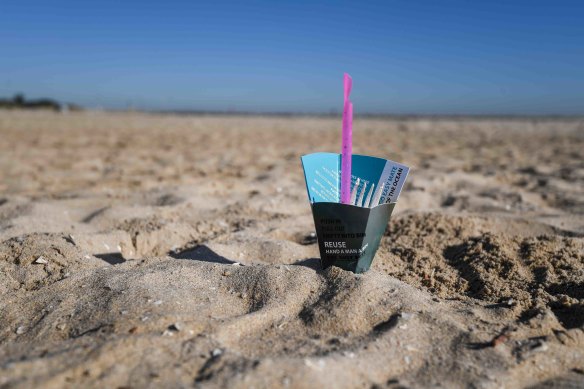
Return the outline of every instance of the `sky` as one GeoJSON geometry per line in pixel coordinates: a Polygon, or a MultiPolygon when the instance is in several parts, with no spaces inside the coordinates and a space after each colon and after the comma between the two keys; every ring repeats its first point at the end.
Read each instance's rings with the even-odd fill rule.
{"type": "Polygon", "coordinates": [[[169,110],[204,110],[270,112],[340,112],[342,108],[344,71],[352,75],[354,112],[394,114],[575,115],[584,114],[584,1],[476,1],[301,1],[146,1],[59,1],[33,0],[25,1],[0,1],[0,96],[7,97],[19,92],[30,98],[49,97],[91,108],[169,110]]]}

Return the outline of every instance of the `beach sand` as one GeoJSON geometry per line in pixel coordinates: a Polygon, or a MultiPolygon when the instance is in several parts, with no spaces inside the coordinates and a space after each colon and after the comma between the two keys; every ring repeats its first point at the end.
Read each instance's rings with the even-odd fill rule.
{"type": "Polygon", "coordinates": [[[457,388],[584,388],[584,121],[573,119],[354,119],[354,152],[387,158],[409,165],[412,169],[370,271],[360,276],[334,267],[322,271],[299,157],[305,153],[340,150],[340,119],[303,117],[183,116],[96,112],[68,113],[0,111],[0,388],[158,388],[162,387],[297,388],[457,388]]]}

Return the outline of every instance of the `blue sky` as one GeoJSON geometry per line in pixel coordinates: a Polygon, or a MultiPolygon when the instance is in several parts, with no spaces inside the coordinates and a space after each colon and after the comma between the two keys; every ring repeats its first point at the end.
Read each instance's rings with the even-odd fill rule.
{"type": "Polygon", "coordinates": [[[29,97],[50,97],[91,107],[165,109],[320,112],[342,109],[342,76],[345,71],[352,75],[354,83],[352,98],[356,113],[485,114],[584,114],[584,1],[449,1],[311,2],[247,1],[243,2],[151,1],[31,1],[0,1],[0,97],[22,92],[29,97]]]}

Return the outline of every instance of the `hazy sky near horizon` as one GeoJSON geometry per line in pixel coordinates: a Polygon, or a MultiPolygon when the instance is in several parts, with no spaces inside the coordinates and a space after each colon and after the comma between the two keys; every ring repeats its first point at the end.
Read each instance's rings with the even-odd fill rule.
{"type": "Polygon", "coordinates": [[[30,98],[49,97],[90,107],[161,109],[320,112],[342,109],[342,72],[351,73],[354,82],[352,98],[356,113],[485,114],[584,114],[584,1],[317,1],[247,1],[243,2],[151,1],[51,1],[31,0],[18,2],[0,1],[0,96],[10,96],[20,91],[30,98]]]}

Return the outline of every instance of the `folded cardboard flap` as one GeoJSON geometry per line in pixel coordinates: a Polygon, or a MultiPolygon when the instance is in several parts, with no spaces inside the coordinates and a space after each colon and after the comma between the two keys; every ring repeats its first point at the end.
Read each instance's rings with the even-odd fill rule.
{"type": "MultiPolygon", "coordinates": [[[[410,168],[402,164],[381,158],[361,155],[352,155],[351,199],[354,205],[366,207],[373,207],[379,204],[397,202],[410,168]]],[[[311,203],[324,202],[340,203],[340,195],[341,187],[340,183],[342,159],[341,154],[329,153],[314,153],[301,157],[309,200],[311,203]]]]}

